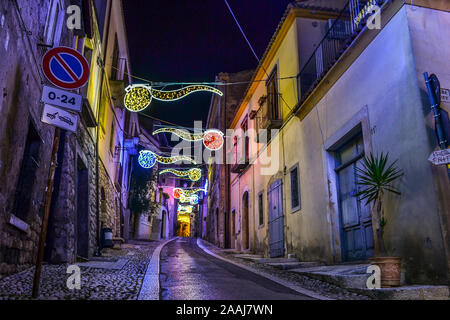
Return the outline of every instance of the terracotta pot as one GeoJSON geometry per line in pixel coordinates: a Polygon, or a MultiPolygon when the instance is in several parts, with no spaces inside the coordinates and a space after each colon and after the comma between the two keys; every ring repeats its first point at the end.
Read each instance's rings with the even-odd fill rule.
{"type": "Polygon", "coordinates": [[[400,286],[401,272],[401,258],[397,257],[378,257],[374,258],[370,258],[369,260],[372,265],[376,265],[380,267],[381,271],[381,287],[383,288],[396,287],[400,286]]]}

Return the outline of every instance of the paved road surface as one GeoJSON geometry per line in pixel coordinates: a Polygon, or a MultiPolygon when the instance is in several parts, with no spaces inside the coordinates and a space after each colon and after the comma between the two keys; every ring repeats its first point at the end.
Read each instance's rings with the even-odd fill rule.
{"type": "Polygon", "coordinates": [[[305,296],[265,278],[209,255],[196,245],[196,239],[181,238],[171,242],[165,246],[161,253],[161,273],[160,277],[161,287],[161,300],[167,300],[285,300],[308,300],[313,298],[305,296]]]}

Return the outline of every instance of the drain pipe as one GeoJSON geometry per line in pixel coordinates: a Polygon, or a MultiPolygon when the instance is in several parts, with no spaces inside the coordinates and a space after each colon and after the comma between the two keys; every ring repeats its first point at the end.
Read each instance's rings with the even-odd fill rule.
{"type": "Polygon", "coordinates": [[[440,111],[439,106],[438,99],[435,95],[435,91],[433,89],[431,85],[431,81],[432,77],[435,77],[433,73],[429,78],[427,71],[424,74],[425,82],[427,87],[429,99],[431,104],[431,107],[435,121],[436,131],[439,145],[441,149],[447,149],[447,141],[444,132],[442,124],[440,111]]]}

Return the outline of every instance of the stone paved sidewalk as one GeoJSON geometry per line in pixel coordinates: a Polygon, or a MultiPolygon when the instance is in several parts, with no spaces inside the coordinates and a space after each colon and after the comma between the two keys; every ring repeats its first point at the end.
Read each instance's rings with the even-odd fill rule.
{"type": "Polygon", "coordinates": [[[259,271],[281,279],[287,281],[295,283],[308,290],[316,292],[331,299],[340,300],[371,300],[368,296],[355,293],[329,283],[291,272],[288,270],[280,270],[272,266],[247,260],[237,258],[225,250],[218,248],[207,241],[201,240],[203,245],[209,250],[227,259],[252,268],[259,271]]]}
{"type": "MultiPolygon", "coordinates": [[[[66,272],[68,264],[52,265],[44,264],[42,269],[39,299],[59,300],[63,299],[72,300],[135,300],[138,296],[148,263],[154,250],[161,242],[135,241],[131,244],[124,244],[120,250],[108,249],[103,257],[87,262],[77,263],[81,270],[81,290],[68,290],[66,283],[69,276],[66,272]]],[[[31,295],[34,266],[19,273],[0,279],[0,300],[11,299],[31,299],[31,295]]]]}

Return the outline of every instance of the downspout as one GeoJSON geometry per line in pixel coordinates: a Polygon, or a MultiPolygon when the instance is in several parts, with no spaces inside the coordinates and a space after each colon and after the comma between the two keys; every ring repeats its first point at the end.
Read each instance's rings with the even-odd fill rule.
{"type": "Polygon", "coordinates": [[[109,1],[109,6],[108,11],[106,28],[105,43],[103,55],[101,64],[100,90],[100,100],[97,117],[97,122],[96,145],[96,197],[97,219],[97,250],[96,255],[99,256],[101,255],[101,233],[100,226],[101,228],[100,215],[100,210],[99,187],[99,144],[100,122],[100,112],[103,87],[104,78],[105,74],[104,70],[107,50],[108,46],[109,31],[112,5],[112,1],[109,1]]]}
{"type": "Polygon", "coordinates": [[[425,82],[427,87],[429,99],[431,104],[431,108],[434,116],[437,135],[438,137],[438,143],[441,149],[446,149],[447,147],[447,142],[442,125],[442,123],[440,111],[438,102],[430,83],[430,77],[429,77],[427,72],[424,73],[425,82]]]}
{"type": "MultiPolygon", "coordinates": [[[[225,224],[229,223],[231,218],[231,213],[229,209],[230,200],[229,195],[229,187],[230,189],[229,182],[228,167],[226,163],[226,148],[227,147],[223,148],[223,162],[225,178],[225,212],[225,216],[228,217],[228,221],[225,221],[225,224]]],[[[227,100],[228,86],[225,86],[225,93],[223,111],[223,131],[225,134],[227,127],[227,100]]],[[[226,229],[227,233],[229,233],[228,238],[229,243],[231,248],[231,236],[229,228],[226,229]]],[[[224,235],[224,240],[228,239],[226,235],[224,235]]],[[[225,249],[227,247],[227,243],[225,243],[224,245],[225,249]]],[[[231,227],[231,222],[230,225],[231,227]]]]}

